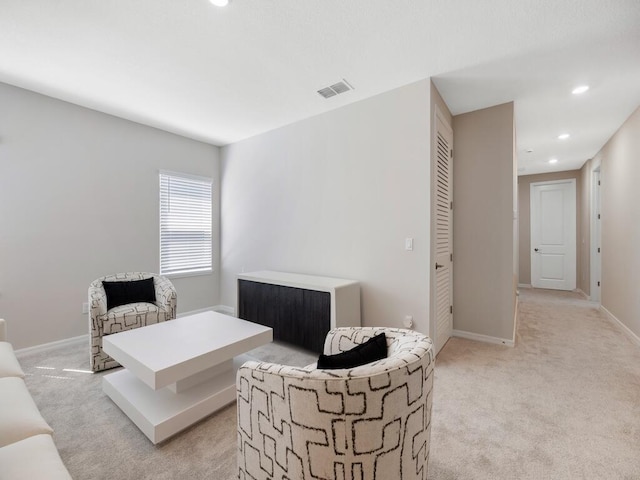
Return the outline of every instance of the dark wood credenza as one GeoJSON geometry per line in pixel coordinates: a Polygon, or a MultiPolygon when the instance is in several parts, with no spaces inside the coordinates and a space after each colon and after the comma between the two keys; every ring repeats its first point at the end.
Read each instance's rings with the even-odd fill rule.
{"type": "Polygon", "coordinates": [[[290,343],[317,353],[322,353],[326,334],[332,328],[342,326],[360,326],[360,289],[358,281],[270,271],[260,271],[238,275],[238,317],[273,328],[274,340],[290,343]]]}

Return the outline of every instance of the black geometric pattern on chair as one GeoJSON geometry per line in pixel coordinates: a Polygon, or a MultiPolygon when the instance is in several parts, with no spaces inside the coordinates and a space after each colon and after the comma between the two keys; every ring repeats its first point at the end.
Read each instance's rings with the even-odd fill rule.
{"type": "Polygon", "coordinates": [[[88,290],[89,309],[89,324],[91,348],[90,357],[91,370],[95,372],[120,366],[121,365],[105,353],[102,348],[102,336],[174,319],[176,318],[177,296],[176,290],[170,280],[166,277],[144,272],[129,272],[101,277],[91,283],[88,290]],[[123,305],[107,310],[106,294],[101,281],[126,281],[146,279],[146,278],[154,277],[154,283],[156,298],[155,304],[141,302],[123,305]]]}
{"type": "Polygon", "coordinates": [[[426,479],[429,451],[434,359],[431,339],[411,330],[387,328],[346,327],[331,330],[325,340],[325,355],[345,351],[382,332],[387,336],[388,358],[355,368],[339,370],[318,370],[313,367],[299,368],[269,363],[247,362],[240,369],[237,376],[238,446],[238,471],[240,480],[407,480],[426,479]]]}

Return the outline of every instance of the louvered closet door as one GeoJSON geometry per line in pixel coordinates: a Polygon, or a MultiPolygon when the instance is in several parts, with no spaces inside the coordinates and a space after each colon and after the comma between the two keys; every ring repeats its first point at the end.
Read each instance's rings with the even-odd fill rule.
{"type": "Polygon", "coordinates": [[[436,328],[435,336],[436,355],[452,335],[453,325],[452,303],[453,293],[452,248],[453,244],[452,240],[453,226],[452,183],[453,177],[452,172],[453,166],[452,147],[453,133],[451,127],[436,115],[436,136],[435,140],[437,149],[435,173],[435,252],[436,261],[434,266],[435,272],[435,298],[436,328]]]}

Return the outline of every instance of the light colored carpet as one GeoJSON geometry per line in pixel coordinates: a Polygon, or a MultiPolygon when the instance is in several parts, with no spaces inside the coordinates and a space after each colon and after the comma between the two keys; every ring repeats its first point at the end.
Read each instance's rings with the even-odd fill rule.
{"type": "Polygon", "coordinates": [[[451,339],[437,358],[435,379],[430,474],[431,479],[640,479],[640,350],[593,305],[574,293],[521,289],[516,348],[488,345],[457,338],[451,339]]]}
{"type": "MultiPolygon", "coordinates": [[[[69,371],[74,370],[89,370],[89,338],[86,342],[55,348],[42,352],[19,355],[19,360],[27,376],[25,380],[43,416],[54,429],[54,440],[65,464],[75,480],[128,480],[159,479],[174,480],[199,479],[222,480],[236,478],[236,405],[234,403],[155,447],[102,391],[101,377],[116,370],[109,370],[95,374],[69,371]]],[[[317,355],[280,344],[274,343],[251,351],[249,354],[261,360],[299,366],[307,365],[317,360],[317,355]]]]}
{"type": "MultiPolygon", "coordinates": [[[[592,305],[573,293],[521,289],[517,346],[512,348],[452,338],[440,353],[436,362],[429,479],[640,479],[640,349],[592,305]]],[[[236,410],[233,404],[158,446],[154,446],[101,391],[101,375],[67,371],[63,369],[88,370],[88,346],[83,343],[19,356],[31,392],[45,419],[52,425],[62,458],[75,479],[235,479],[236,445],[236,410]]],[[[304,366],[316,359],[309,353],[274,344],[251,352],[260,359],[304,366]]]]}

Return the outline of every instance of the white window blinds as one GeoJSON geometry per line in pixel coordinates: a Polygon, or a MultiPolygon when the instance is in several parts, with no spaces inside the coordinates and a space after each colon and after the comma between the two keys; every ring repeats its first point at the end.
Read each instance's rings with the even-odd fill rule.
{"type": "Polygon", "coordinates": [[[191,176],[166,172],[160,172],[160,274],[194,274],[212,271],[212,180],[207,178],[191,176]]]}

